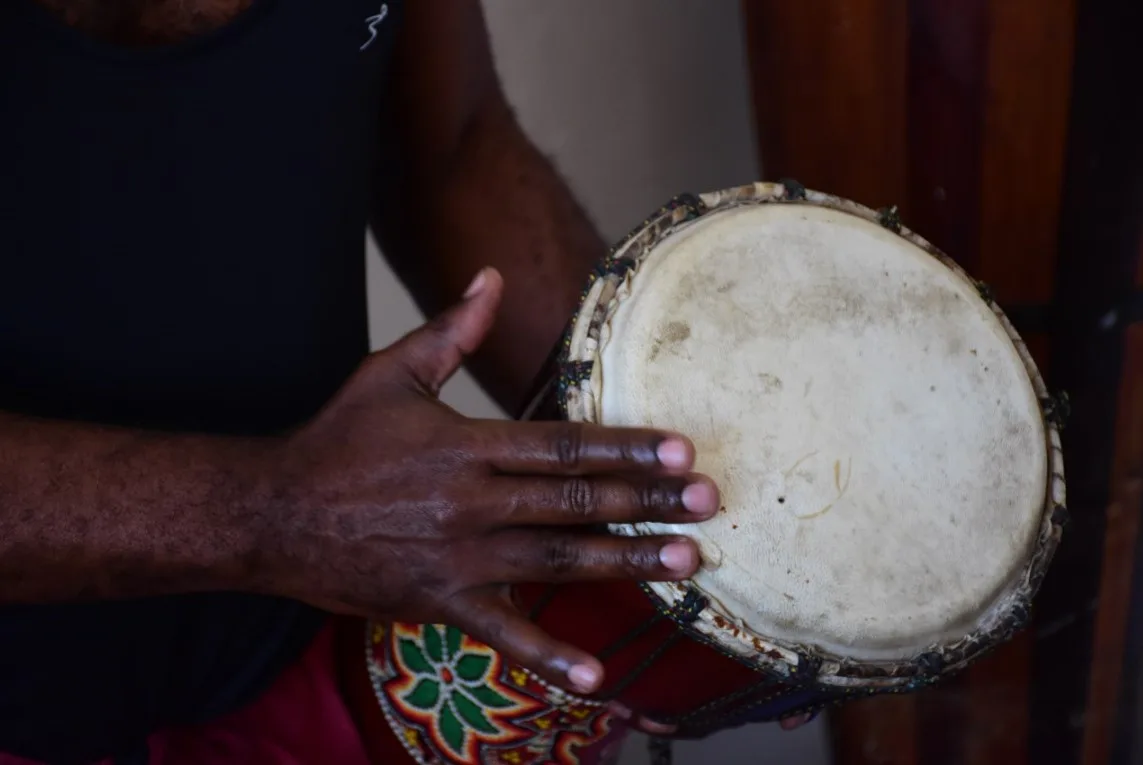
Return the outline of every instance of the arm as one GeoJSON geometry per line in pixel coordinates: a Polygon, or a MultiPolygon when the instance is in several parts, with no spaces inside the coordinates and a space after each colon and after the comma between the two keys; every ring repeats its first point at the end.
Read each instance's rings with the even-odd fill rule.
{"type": "Polygon", "coordinates": [[[455,296],[482,266],[494,266],[505,276],[503,304],[487,341],[468,364],[480,383],[508,412],[515,413],[540,367],[573,312],[591,268],[606,251],[605,244],[552,165],[525,136],[503,94],[494,68],[480,2],[417,2],[409,3],[398,46],[381,150],[401,159],[384,163],[377,175],[378,202],[371,222],[384,254],[426,314],[435,314],[455,296]]]}
{"type": "Polygon", "coordinates": [[[109,599],[208,590],[244,591],[293,598],[330,611],[388,621],[453,624],[554,683],[591,692],[603,678],[595,658],[540,631],[504,595],[505,583],[630,579],[641,581],[675,580],[692,575],[699,562],[693,541],[678,537],[622,539],[590,532],[599,525],[639,520],[689,524],[710,518],[718,507],[717,490],[708,479],[692,474],[694,446],[673,434],[650,430],[601,428],[574,424],[468,420],[440,403],[435,394],[468,354],[480,345],[496,313],[503,285],[495,271],[486,271],[459,304],[368,359],[314,418],[290,434],[258,440],[153,433],[0,414],[0,602],[41,602],[109,599]]]}
{"type": "Polygon", "coordinates": [[[257,545],[254,521],[265,506],[254,465],[266,446],[258,441],[192,436],[169,436],[82,424],[44,421],[0,412],[0,583],[0,602],[38,602],[121,598],[213,589],[248,580],[257,545]]]}

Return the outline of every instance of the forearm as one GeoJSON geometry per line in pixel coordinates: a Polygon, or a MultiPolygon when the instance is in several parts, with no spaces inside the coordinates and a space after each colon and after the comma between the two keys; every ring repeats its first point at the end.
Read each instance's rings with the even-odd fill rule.
{"type": "Polygon", "coordinates": [[[0,412],[0,602],[39,602],[122,598],[228,588],[251,579],[262,491],[257,464],[264,445],[256,441],[196,436],[166,435],[72,423],[46,421],[0,412]]]}
{"type": "Polygon", "coordinates": [[[588,274],[606,250],[604,242],[553,166],[524,135],[507,105],[494,98],[469,123],[448,162],[432,168],[413,167],[407,176],[403,203],[383,205],[376,226],[389,261],[412,292],[422,310],[433,315],[455,298],[481,266],[494,266],[502,272],[506,285],[501,311],[489,337],[469,366],[482,385],[509,413],[518,410],[534,378],[574,310],[588,274]]]}

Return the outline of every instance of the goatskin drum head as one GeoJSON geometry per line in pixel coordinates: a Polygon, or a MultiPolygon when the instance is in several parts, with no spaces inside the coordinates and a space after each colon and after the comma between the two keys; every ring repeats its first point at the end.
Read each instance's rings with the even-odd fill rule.
{"type": "Polygon", "coordinates": [[[614,313],[600,333],[593,405],[604,425],[668,428],[687,434],[697,444],[697,471],[710,475],[721,489],[723,510],[712,520],[696,526],[650,526],[641,533],[683,534],[699,541],[705,563],[693,583],[743,629],[788,646],[810,646],[857,660],[895,660],[972,631],[1019,577],[1040,529],[1047,483],[1048,451],[1041,407],[1024,361],[1005,326],[971,281],[925,250],[871,220],[837,209],[804,203],[734,206],[687,223],[658,244],[620,288],[614,313]]]}

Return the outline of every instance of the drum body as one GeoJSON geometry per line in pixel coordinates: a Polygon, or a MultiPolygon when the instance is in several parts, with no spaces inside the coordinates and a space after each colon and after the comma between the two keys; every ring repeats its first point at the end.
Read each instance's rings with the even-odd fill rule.
{"type": "Polygon", "coordinates": [[[424,763],[604,761],[624,731],[605,704],[613,698],[694,738],[748,721],[773,720],[863,696],[914,691],[961,669],[1020,630],[1058,543],[1066,516],[1057,402],[1049,395],[1022,341],[983,288],[886,210],[879,212],[790,183],[756,185],[674,200],[619,243],[599,267],[523,418],[662,427],[687,433],[698,446],[698,471],[712,476],[722,491],[723,507],[714,519],[698,526],[616,525],[613,534],[685,534],[697,540],[704,564],[693,579],[684,583],[539,585],[516,588],[515,600],[544,629],[602,658],[608,676],[598,696],[583,700],[553,689],[450,628],[413,625],[371,625],[365,638],[368,685],[355,681],[411,756],[424,763]]]}

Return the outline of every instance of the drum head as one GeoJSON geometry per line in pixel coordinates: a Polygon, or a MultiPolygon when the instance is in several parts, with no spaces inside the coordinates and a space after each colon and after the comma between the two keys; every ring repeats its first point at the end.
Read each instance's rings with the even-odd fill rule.
{"type": "Polygon", "coordinates": [[[786,646],[815,646],[832,655],[877,661],[909,658],[937,643],[953,641],[979,628],[1020,582],[1042,526],[1049,472],[1048,436],[1029,361],[996,311],[960,271],[872,219],[830,206],[800,203],[737,205],[707,213],[656,243],[620,286],[592,353],[595,363],[588,410],[605,425],[673,428],[694,438],[699,471],[712,476],[721,488],[724,508],[712,521],[696,526],[639,526],[637,532],[686,534],[700,542],[705,565],[693,582],[736,627],[786,646]]]}

